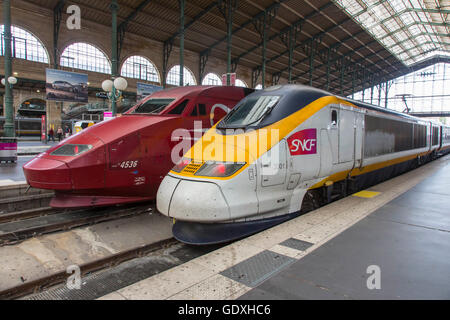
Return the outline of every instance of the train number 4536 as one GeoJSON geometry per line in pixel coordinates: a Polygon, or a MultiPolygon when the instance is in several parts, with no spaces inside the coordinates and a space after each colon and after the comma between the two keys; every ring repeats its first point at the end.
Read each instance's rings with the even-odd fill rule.
{"type": "Polygon", "coordinates": [[[119,167],[123,169],[132,168],[136,168],[138,165],[139,161],[126,161],[119,163],[119,167]]]}

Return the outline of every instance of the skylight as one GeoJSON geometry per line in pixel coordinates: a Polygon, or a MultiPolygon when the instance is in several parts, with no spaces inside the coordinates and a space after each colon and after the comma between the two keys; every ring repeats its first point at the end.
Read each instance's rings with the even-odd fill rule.
{"type": "Polygon", "coordinates": [[[395,56],[408,66],[434,56],[439,55],[450,56],[450,24],[449,20],[450,6],[450,0],[345,0],[332,0],[341,7],[357,22],[395,56]]]}

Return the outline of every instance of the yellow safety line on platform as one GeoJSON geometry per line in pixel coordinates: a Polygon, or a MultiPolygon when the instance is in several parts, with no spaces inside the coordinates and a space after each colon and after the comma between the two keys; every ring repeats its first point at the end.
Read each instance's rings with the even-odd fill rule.
{"type": "Polygon", "coordinates": [[[356,193],[352,195],[356,197],[367,198],[371,198],[375,197],[381,193],[379,192],[377,192],[364,190],[356,193]]]}

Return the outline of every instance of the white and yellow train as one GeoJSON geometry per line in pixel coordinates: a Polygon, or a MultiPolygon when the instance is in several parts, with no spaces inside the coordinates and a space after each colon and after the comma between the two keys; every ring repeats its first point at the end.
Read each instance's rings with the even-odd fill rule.
{"type": "Polygon", "coordinates": [[[450,151],[450,127],[371,105],[342,98],[321,90],[299,85],[285,85],[272,87],[253,93],[244,99],[220,122],[206,133],[164,179],[157,193],[157,208],[159,212],[174,219],[173,234],[180,241],[193,244],[209,244],[229,241],[247,236],[287,220],[337,199],[395,176],[450,151]]]}

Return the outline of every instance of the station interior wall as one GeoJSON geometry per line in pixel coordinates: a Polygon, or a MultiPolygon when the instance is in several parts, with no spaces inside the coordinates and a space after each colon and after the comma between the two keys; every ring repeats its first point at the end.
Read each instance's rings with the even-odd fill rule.
{"type": "MultiPolygon", "coordinates": [[[[47,51],[49,59],[48,64],[13,58],[12,65],[12,71],[17,73],[16,77],[35,80],[45,81],[45,68],[54,68],[53,35],[53,11],[22,0],[15,0],[11,6],[11,17],[12,25],[26,30],[39,39],[47,51]]],[[[111,28],[94,22],[81,19],[81,30],[69,30],[66,26],[67,15],[63,12],[57,49],[60,54],[68,45],[78,42],[84,42],[93,45],[99,49],[111,60],[111,28]]],[[[119,73],[123,63],[128,57],[136,55],[145,57],[153,63],[162,77],[163,63],[163,43],[134,34],[126,33],[119,61],[119,73]]],[[[15,113],[24,101],[33,98],[45,99],[45,89],[38,93],[36,89],[15,88],[13,92],[15,113]]],[[[201,84],[199,77],[199,54],[185,49],[184,65],[194,74],[197,84],[201,84]]],[[[105,79],[109,79],[111,75],[63,67],[59,67],[63,70],[88,74],[89,86],[93,88],[101,88],[101,84],[105,79]]],[[[58,126],[61,119],[61,103],[47,101],[47,109],[48,125],[58,126]]],[[[214,57],[210,57],[206,66],[204,75],[212,72],[220,76],[226,72],[226,61],[214,57]]],[[[236,71],[238,78],[251,85],[251,69],[239,64],[236,71]]],[[[176,41],[169,59],[168,71],[173,66],[179,64],[179,49],[176,41]]],[[[136,92],[136,82],[146,82],[138,79],[126,78],[128,85],[127,92],[136,92]]],[[[4,58],[0,56],[0,73],[4,75],[4,58]]],[[[102,99],[90,96],[89,103],[101,102],[102,99]]],[[[72,103],[64,102],[62,108],[67,108],[72,103]]],[[[270,76],[266,75],[267,82],[266,86],[270,85],[270,76]]],[[[286,83],[287,79],[280,79],[280,83],[286,83]]],[[[4,23],[3,18],[0,14],[0,24],[4,23]]]]}

